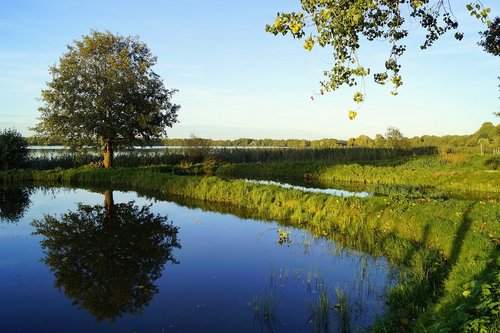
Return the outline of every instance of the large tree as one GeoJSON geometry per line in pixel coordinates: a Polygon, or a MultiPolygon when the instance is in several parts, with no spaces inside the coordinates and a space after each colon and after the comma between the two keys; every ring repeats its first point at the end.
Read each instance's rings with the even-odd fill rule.
{"type": "Polygon", "coordinates": [[[170,101],[175,90],[170,90],[165,87],[159,75],[152,70],[158,59],[153,56],[149,48],[136,37],[127,37],[112,33],[92,31],[90,35],[84,36],[73,44],[67,46],[68,51],[62,55],[58,64],[50,67],[52,79],[42,93],[43,107],[39,108],[41,115],[39,124],[34,128],[40,135],[62,143],[67,146],[78,147],[89,145],[96,145],[104,150],[104,167],[112,167],[114,147],[127,146],[141,142],[147,143],[166,134],[166,127],[170,127],[175,123],[179,106],[170,101]]]}
{"type": "Polygon", "coordinates": [[[500,56],[500,17],[496,17],[492,22],[489,22],[487,30],[480,33],[483,38],[479,43],[480,47],[481,45],[485,51],[491,54],[496,56],[500,56]]]}
{"type": "MultiPolygon", "coordinates": [[[[482,39],[479,43],[480,47],[481,45],[485,51],[495,56],[500,56],[500,17],[496,17],[493,21],[489,23],[487,30],[480,33],[482,39]]],[[[500,117],[500,112],[493,113],[498,117],[500,117]]],[[[500,84],[498,87],[500,88],[500,84]]],[[[497,78],[500,79],[500,77],[497,78]]]]}
{"type": "MultiPolygon", "coordinates": [[[[372,71],[359,62],[357,53],[363,43],[376,40],[386,40],[389,45],[389,55],[381,71],[373,74],[374,82],[381,84],[391,83],[393,87],[392,94],[397,94],[397,90],[403,83],[398,58],[407,50],[403,40],[418,26],[426,30],[426,35],[421,45],[422,49],[429,48],[441,35],[458,28],[458,23],[453,14],[452,1],[446,0],[300,0],[302,10],[298,12],[278,13],[275,22],[266,26],[266,31],[274,34],[291,35],[295,38],[304,40],[303,48],[310,51],[316,46],[332,48],[334,61],[332,68],[324,72],[325,78],[321,83],[320,95],[346,85],[353,86],[364,83],[364,79],[372,71]],[[408,19],[412,20],[414,24],[405,24],[408,19]]],[[[481,1],[474,1],[467,5],[470,14],[490,26],[489,34],[493,35],[497,34],[498,25],[493,25],[488,16],[490,9],[483,6],[481,1]]],[[[362,103],[365,95],[364,89],[360,88],[353,96],[354,102],[362,103]]],[[[459,40],[463,38],[463,33],[457,31],[454,36],[459,40]]],[[[348,115],[352,119],[358,114],[352,109],[348,115]]],[[[489,48],[491,38],[486,40],[485,49],[489,48]]]]}

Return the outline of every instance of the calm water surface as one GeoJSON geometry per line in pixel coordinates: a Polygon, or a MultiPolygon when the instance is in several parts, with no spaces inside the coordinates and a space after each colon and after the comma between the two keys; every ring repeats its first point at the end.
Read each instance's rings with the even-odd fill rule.
{"type": "Polygon", "coordinates": [[[365,197],[373,195],[365,191],[348,187],[343,184],[339,184],[323,185],[318,182],[309,182],[298,180],[289,179],[278,181],[267,180],[263,180],[245,179],[245,181],[252,183],[262,184],[269,185],[274,185],[279,186],[284,188],[301,190],[301,191],[313,193],[321,193],[338,196],[349,197],[353,196],[360,197],[365,197]]]}
{"type": "Polygon", "coordinates": [[[336,289],[347,294],[352,332],[364,331],[384,309],[384,294],[393,281],[394,271],[384,258],[376,258],[351,250],[342,250],[333,243],[321,238],[313,238],[309,232],[276,224],[190,208],[171,202],[153,201],[131,192],[96,193],[84,190],[64,189],[4,189],[1,194],[0,221],[0,332],[293,332],[338,331],[341,324],[336,289]],[[315,305],[322,294],[326,294],[331,301],[328,319],[321,323],[315,317],[315,305]],[[289,237],[280,239],[278,229],[289,237]]]}

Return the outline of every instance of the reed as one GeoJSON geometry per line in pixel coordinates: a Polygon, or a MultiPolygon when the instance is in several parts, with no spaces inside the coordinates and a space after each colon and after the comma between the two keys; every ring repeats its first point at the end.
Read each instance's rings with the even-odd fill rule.
{"type": "Polygon", "coordinates": [[[351,316],[352,306],[348,299],[347,294],[343,289],[336,287],[335,291],[337,298],[338,303],[334,306],[338,314],[339,330],[342,333],[351,333],[351,316]]]}
{"type": "Polygon", "coordinates": [[[314,302],[309,303],[309,312],[310,314],[308,320],[309,323],[313,324],[314,328],[314,332],[319,333],[326,332],[330,332],[330,326],[332,314],[333,307],[333,303],[326,289],[323,288],[317,300],[314,302]]]}

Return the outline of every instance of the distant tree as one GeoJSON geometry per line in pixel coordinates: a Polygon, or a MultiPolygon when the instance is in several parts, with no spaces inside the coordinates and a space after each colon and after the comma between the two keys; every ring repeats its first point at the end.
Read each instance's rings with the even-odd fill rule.
{"type": "Polygon", "coordinates": [[[489,144],[489,140],[486,138],[480,138],[478,141],[479,146],[480,144],[480,155],[483,155],[484,154],[484,150],[483,148],[484,146],[489,144]]]}
{"type": "MultiPolygon", "coordinates": [[[[400,68],[399,59],[407,49],[403,39],[416,32],[418,25],[426,32],[421,45],[422,50],[428,48],[445,33],[458,28],[458,23],[453,14],[452,1],[439,0],[315,0],[300,0],[302,10],[298,12],[278,13],[274,23],[266,26],[266,31],[274,34],[291,35],[295,38],[304,40],[303,45],[304,49],[311,51],[315,46],[331,48],[333,55],[332,68],[324,71],[325,78],[321,83],[320,94],[338,89],[343,86],[363,85],[363,81],[372,71],[359,62],[358,51],[362,45],[372,41],[386,41],[389,47],[387,59],[382,70],[373,74],[374,81],[381,85],[389,83],[394,87],[392,94],[397,94],[397,90],[403,83],[400,68]],[[415,21],[410,24],[405,24],[408,18],[415,21]]],[[[483,6],[480,1],[472,1],[466,6],[470,14],[485,23],[490,24],[488,17],[490,9],[483,6]]],[[[354,103],[363,103],[365,93],[361,87],[353,96],[354,103]]],[[[454,37],[460,41],[463,37],[463,33],[457,31],[454,37]]],[[[349,119],[356,117],[357,112],[349,110],[349,119]]]]}
{"type": "Polygon", "coordinates": [[[381,148],[385,146],[385,141],[386,141],[384,137],[380,134],[376,134],[374,141],[374,143],[375,147],[380,148],[381,148]]]}
{"type": "Polygon", "coordinates": [[[409,141],[401,132],[400,130],[394,127],[388,127],[387,129],[386,136],[386,141],[389,147],[396,148],[401,148],[408,147],[410,146],[409,141]]]}
{"type": "Polygon", "coordinates": [[[360,135],[355,141],[355,146],[361,147],[365,147],[370,148],[374,147],[375,143],[374,142],[371,138],[366,135],[360,135]]]}
{"type": "Polygon", "coordinates": [[[5,129],[0,132],[0,159],[2,166],[4,170],[8,170],[9,168],[13,168],[20,167],[24,166],[27,160],[28,156],[27,142],[20,133],[13,129],[5,129]]]}
{"type": "Polygon", "coordinates": [[[42,136],[46,136],[67,146],[78,147],[86,145],[96,145],[104,149],[104,167],[111,167],[115,146],[130,146],[134,143],[141,142],[147,143],[159,138],[166,133],[166,127],[170,127],[175,123],[179,106],[172,103],[171,99],[176,90],[167,90],[160,78],[152,69],[158,59],[151,54],[149,48],[136,37],[126,37],[110,33],[93,31],[90,35],[83,36],[81,41],[75,41],[73,45],[67,45],[68,50],[60,59],[58,64],[50,67],[52,79],[42,93],[43,107],[38,109],[41,113],[40,122],[34,129],[42,136]]]}
{"type": "Polygon", "coordinates": [[[189,139],[186,139],[186,144],[189,148],[185,150],[189,156],[191,162],[198,163],[202,162],[208,155],[211,151],[210,144],[210,139],[201,138],[192,133],[189,139]]]}

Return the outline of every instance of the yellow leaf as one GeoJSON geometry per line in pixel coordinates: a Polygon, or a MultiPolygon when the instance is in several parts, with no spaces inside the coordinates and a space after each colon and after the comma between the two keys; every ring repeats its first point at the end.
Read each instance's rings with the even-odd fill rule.
{"type": "Polygon", "coordinates": [[[350,110],[349,113],[349,119],[352,120],[357,116],[357,112],[356,112],[352,110],[350,110]]]}
{"type": "Polygon", "coordinates": [[[314,43],[313,39],[309,37],[308,39],[307,37],[303,46],[305,50],[311,51],[314,45],[314,43]]]}

